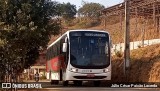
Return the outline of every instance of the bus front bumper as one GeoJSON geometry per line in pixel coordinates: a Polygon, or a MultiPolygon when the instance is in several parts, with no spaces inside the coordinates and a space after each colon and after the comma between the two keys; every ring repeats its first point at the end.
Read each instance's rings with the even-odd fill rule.
{"type": "Polygon", "coordinates": [[[103,73],[82,73],[74,72],[67,70],[66,73],[66,80],[70,81],[75,80],[82,80],[84,81],[95,80],[93,81],[98,80],[111,80],[111,71],[103,73]]]}

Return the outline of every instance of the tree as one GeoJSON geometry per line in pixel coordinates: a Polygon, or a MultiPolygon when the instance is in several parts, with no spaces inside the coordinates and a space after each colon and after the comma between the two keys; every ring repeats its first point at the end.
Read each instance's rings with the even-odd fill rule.
{"type": "Polygon", "coordinates": [[[49,41],[51,35],[54,35],[59,34],[59,30],[61,29],[61,25],[59,21],[55,17],[61,12],[57,12],[57,2],[55,2],[48,0],[0,0],[0,55],[1,53],[0,58],[1,63],[0,66],[0,70],[7,69],[10,71],[17,69],[17,71],[22,72],[24,68],[27,68],[34,64],[39,55],[39,47],[46,48],[49,41]]]}
{"type": "Polygon", "coordinates": [[[78,11],[79,15],[80,15],[90,18],[99,18],[100,14],[100,12],[103,8],[104,10],[104,6],[98,3],[94,3],[90,2],[92,3],[84,3],[84,4],[81,8],[80,7],[78,11]]]}
{"type": "Polygon", "coordinates": [[[75,16],[77,12],[76,7],[76,6],[69,3],[65,3],[67,4],[64,3],[62,4],[59,5],[59,6],[61,14],[60,14],[65,20],[69,21],[73,19],[74,19],[75,16]]]}

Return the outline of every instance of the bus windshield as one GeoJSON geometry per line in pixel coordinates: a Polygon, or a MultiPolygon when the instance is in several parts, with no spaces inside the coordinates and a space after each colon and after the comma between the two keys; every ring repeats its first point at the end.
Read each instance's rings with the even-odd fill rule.
{"type": "MultiPolygon", "coordinates": [[[[96,33],[92,33],[92,32],[86,34],[84,31],[84,33],[82,32],[81,34],[74,36],[74,35],[72,36],[71,34],[70,39],[70,61],[72,66],[79,68],[86,68],[90,69],[92,68],[96,69],[97,67],[97,69],[106,67],[110,64],[109,55],[110,55],[109,50],[107,50],[107,54],[106,52],[106,47],[110,47],[109,46],[109,38],[106,32],[104,37],[103,33],[98,33],[98,35],[96,31],[96,33]]],[[[107,48],[108,49],[110,48],[107,48]]]]}

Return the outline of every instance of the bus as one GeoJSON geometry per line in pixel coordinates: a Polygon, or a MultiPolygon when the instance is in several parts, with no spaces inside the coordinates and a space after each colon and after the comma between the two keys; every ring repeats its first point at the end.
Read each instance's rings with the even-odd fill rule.
{"type": "Polygon", "coordinates": [[[84,81],[91,81],[97,86],[103,81],[111,80],[111,39],[109,33],[105,31],[99,30],[69,30],[52,43],[47,47],[47,60],[46,65],[47,79],[49,79],[50,80],[52,84],[57,84],[61,81],[64,86],[68,86],[69,81],[71,81],[76,85],[82,85],[83,80],[84,81]]]}

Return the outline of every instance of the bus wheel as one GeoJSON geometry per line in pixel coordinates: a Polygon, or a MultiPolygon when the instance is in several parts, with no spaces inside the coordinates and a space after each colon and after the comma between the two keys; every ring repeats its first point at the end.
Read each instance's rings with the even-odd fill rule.
{"type": "Polygon", "coordinates": [[[59,81],[55,81],[55,85],[58,85],[59,83],[59,81]]]}
{"type": "Polygon", "coordinates": [[[62,82],[63,86],[67,86],[68,85],[68,81],[64,81],[62,82]]]}
{"type": "Polygon", "coordinates": [[[100,81],[94,81],[94,86],[99,87],[101,83],[100,81]]]}
{"type": "Polygon", "coordinates": [[[74,81],[74,85],[77,86],[82,86],[82,81],[74,81]]]}
{"type": "Polygon", "coordinates": [[[58,85],[59,83],[59,81],[51,80],[51,84],[58,85]]]}

